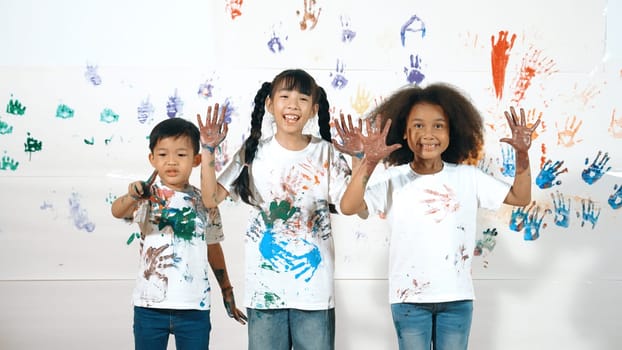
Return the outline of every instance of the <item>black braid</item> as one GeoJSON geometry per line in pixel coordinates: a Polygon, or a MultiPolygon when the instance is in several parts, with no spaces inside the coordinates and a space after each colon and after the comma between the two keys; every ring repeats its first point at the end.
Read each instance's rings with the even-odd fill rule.
{"type": "Polygon", "coordinates": [[[233,182],[234,190],[245,203],[256,206],[250,187],[250,183],[249,168],[253,161],[256,154],[258,144],[262,134],[261,132],[263,119],[265,112],[265,102],[267,97],[271,95],[272,85],[270,82],[264,82],[254,98],[254,108],[251,117],[251,128],[249,137],[245,140],[244,147],[244,159],[245,165],[237,179],[233,182]]]}
{"type": "Polygon", "coordinates": [[[332,137],[330,129],[330,115],[329,108],[330,108],[326,93],[322,87],[318,86],[318,103],[319,107],[318,112],[318,120],[319,130],[321,138],[327,141],[331,142],[332,137]]]}
{"type": "MultiPolygon", "coordinates": [[[[320,135],[322,139],[331,142],[332,138],[330,127],[330,119],[329,104],[325,90],[321,87],[317,85],[318,95],[317,93],[318,99],[317,98],[318,108],[318,122],[320,135]]],[[[333,214],[337,214],[338,212],[334,203],[329,203],[329,212],[333,214]]]]}

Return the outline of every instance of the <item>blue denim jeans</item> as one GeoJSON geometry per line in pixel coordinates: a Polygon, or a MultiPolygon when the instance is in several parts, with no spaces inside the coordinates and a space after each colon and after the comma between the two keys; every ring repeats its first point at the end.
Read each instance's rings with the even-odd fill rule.
{"type": "Polygon", "coordinates": [[[292,346],[296,350],[334,350],[335,336],[335,309],[320,310],[276,309],[266,310],[247,308],[248,320],[248,350],[290,350],[292,346]]]}
{"type": "Polygon", "coordinates": [[[397,303],[391,305],[392,315],[398,338],[399,350],[467,350],[469,335],[471,326],[473,306],[472,300],[457,301],[436,303],[397,303]]]}
{"type": "Polygon", "coordinates": [[[211,329],[210,310],[185,310],[161,309],[138,307],[134,306],[134,341],[136,350],[166,350],[170,333],[175,335],[175,344],[177,350],[205,350],[209,348],[209,336],[211,329]]]}

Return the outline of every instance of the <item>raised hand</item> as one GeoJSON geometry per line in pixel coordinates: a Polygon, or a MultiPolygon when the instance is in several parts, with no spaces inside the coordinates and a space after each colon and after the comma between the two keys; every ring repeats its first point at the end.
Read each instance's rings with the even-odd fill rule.
{"type": "Polygon", "coordinates": [[[342,142],[341,144],[337,140],[333,139],[332,142],[336,149],[343,153],[347,154],[353,157],[362,158],[364,154],[363,152],[362,129],[362,119],[358,119],[358,126],[354,128],[351,115],[347,115],[348,121],[347,125],[343,113],[340,113],[340,121],[335,121],[335,128],[342,142]]]}
{"type": "Polygon", "coordinates": [[[225,121],[226,107],[227,106],[220,108],[218,103],[213,106],[208,106],[205,122],[204,124],[199,113],[197,115],[197,119],[199,127],[202,147],[208,150],[212,153],[214,153],[215,149],[226,137],[228,130],[228,125],[225,121]]]}
{"type": "MultiPolygon", "coordinates": [[[[400,144],[386,145],[386,137],[390,128],[391,122],[390,118],[387,120],[383,129],[381,132],[375,128],[371,126],[371,122],[370,118],[366,118],[366,126],[367,136],[362,136],[363,150],[365,159],[371,163],[376,164],[396,150],[403,146],[400,144]]],[[[376,117],[381,120],[380,116],[376,117]]]]}
{"type": "Polygon", "coordinates": [[[504,114],[512,132],[512,138],[501,138],[500,141],[510,144],[517,152],[526,151],[530,148],[531,145],[532,135],[541,122],[540,117],[535,121],[531,127],[527,126],[526,118],[524,109],[520,107],[520,120],[514,108],[510,106],[510,112],[505,111],[504,114]]]}

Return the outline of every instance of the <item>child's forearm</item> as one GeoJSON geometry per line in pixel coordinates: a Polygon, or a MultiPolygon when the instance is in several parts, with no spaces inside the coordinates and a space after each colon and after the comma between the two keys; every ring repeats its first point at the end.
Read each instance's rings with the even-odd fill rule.
{"type": "Polygon", "coordinates": [[[208,245],[208,260],[211,268],[216,278],[221,290],[225,291],[224,290],[232,288],[227,271],[226,264],[223,251],[221,245],[218,243],[208,245]]]}
{"type": "Polygon", "coordinates": [[[219,200],[218,191],[219,188],[216,177],[215,162],[215,156],[214,151],[204,148],[201,153],[202,160],[201,161],[201,190],[203,203],[208,208],[216,208],[222,199],[219,200]]]}
{"type": "Polygon", "coordinates": [[[117,218],[130,218],[136,208],[136,207],[140,200],[139,198],[132,197],[128,192],[122,196],[114,200],[111,206],[111,211],[113,216],[117,218]]]}
{"type": "Polygon", "coordinates": [[[369,161],[365,158],[363,158],[353,172],[353,174],[340,203],[340,209],[343,214],[348,215],[356,214],[365,210],[366,206],[364,199],[365,190],[370,177],[378,163],[369,161]]]}
{"type": "Polygon", "coordinates": [[[530,162],[528,152],[517,152],[516,157],[516,170],[514,180],[505,202],[507,204],[518,206],[523,206],[528,205],[531,201],[531,185],[532,179],[531,175],[530,162]]]}

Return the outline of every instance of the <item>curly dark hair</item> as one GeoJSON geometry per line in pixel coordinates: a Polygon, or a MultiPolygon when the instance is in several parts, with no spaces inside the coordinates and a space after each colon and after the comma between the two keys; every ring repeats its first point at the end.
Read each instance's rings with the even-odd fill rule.
{"type": "MultiPolygon", "coordinates": [[[[251,128],[249,137],[244,141],[244,163],[249,166],[254,160],[261,135],[261,129],[264,113],[265,115],[265,103],[267,96],[272,98],[277,89],[294,90],[312,97],[312,103],[318,104],[318,122],[320,135],[322,139],[331,142],[330,121],[330,107],[325,90],[315,82],[314,78],[310,74],[303,70],[299,69],[290,69],[283,71],[275,76],[272,82],[264,82],[254,98],[254,107],[251,117],[251,128]]],[[[244,166],[243,170],[233,184],[234,190],[244,202],[251,205],[255,205],[253,196],[250,187],[249,171],[248,166],[244,166]]]]}
{"type": "MultiPolygon", "coordinates": [[[[408,117],[413,106],[420,103],[427,103],[440,106],[449,120],[449,136],[450,142],[448,148],[441,155],[442,161],[458,164],[463,163],[474,164],[479,160],[483,146],[484,140],[483,118],[468,97],[457,88],[447,83],[435,83],[423,88],[419,86],[410,85],[398,90],[386,99],[369,114],[372,118],[380,117],[381,128],[385,126],[387,120],[392,120],[391,126],[386,139],[387,146],[398,143],[403,146],[396,150],[383,160],[386,165],[399,165],[411,162],[414,158],[414,154],[404,137],[408,117]]],[[[379,121],[375,119],[375,124],[379,121]]]]}

